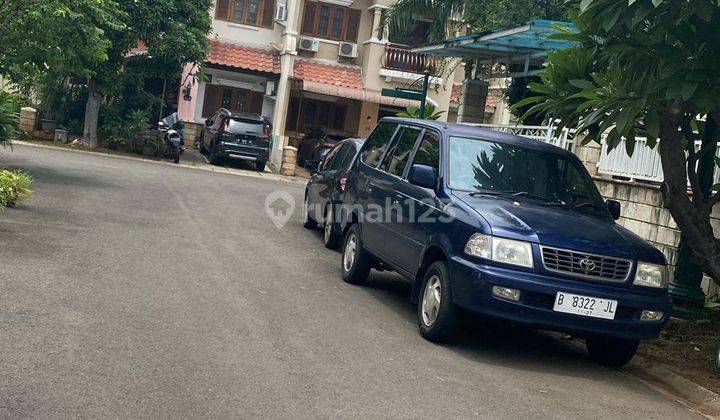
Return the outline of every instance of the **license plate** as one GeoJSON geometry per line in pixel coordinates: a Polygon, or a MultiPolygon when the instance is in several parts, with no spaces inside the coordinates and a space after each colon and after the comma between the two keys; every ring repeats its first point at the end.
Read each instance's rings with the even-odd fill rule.
{"type": "Polygon", "coordinates": [[[614,319],[617,306],[617,301],[586,296],[572,294],[564,292],[557,292],[553,310],[558,312],[569,313],[584,316],[607,319],[614,319]]]}

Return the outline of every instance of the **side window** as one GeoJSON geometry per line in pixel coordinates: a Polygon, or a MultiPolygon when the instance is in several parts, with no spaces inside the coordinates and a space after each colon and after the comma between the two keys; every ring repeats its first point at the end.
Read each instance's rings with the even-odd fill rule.
{"type": "Polygon", "coordinates": [[[438,134],[428,130],[424,135],[414,158],[413,164],[419,164],[429,166],[435,169],[437,175],[439,171],[440,147],[440,139],[438,134]]]}
{"type": "Polygon", "coordinates": [[[361,158],[362,162],[372,167],[377,167],[383,154],[388,147],[397,128],[398,124],[390,122],[380,122],[366,141],[362,151],[361,158]]]}
{"type": "Polygon", "coordinates": [[[341,146],[336,146],[327,154],[323,160],[320,170],[324,171],[333,169],[333,163],[339,160],[335,158],[338,157],[341,146]]]}
{"type": "Polygon", "coordinates": [[[380,169],[393,175],[401,177],[403,174],[408,161],[417,139],[422,131],[422,129],[410,127],[402,127],[400,132],[395,137],[396,139],[391,150],[386,156],[382,164],[380,169]]]}
{"type": "Polygon", "coordinates": [[[349,168],[358,152],[358,148],[357,147],[354,143],[350,142],[348,144],[348,150],[346,155],[344,156],[343,161],[342,168],[346,169],[349,168]]]}
{"type": "Polygon", "coordinates": [[[344,160],[344,158],[347,152],[347,143],[342,143],[335,148],[336,152],[333,160],[330,165],[326,167],[326,170],[337,170],[342,169],[342,165],[344,160]]]}

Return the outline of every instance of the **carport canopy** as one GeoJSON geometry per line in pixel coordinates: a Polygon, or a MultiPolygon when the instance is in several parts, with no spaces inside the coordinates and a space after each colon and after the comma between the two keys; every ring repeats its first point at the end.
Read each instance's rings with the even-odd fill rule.
{"type": "Polygon", "coordinates": [[[510,77],[531,75],[543,64],[547,56],[548,52],[569,47],[575,43],[569,41],[550,39],[550,35],[560,33],[559,27],[564,27],[576,32],[576,28],[572,23],[568,22],[545,20],[532,20],[525,24],[508,26],[475,34],[457,37],[415,48],[413,52],[425,55],[460,58],[467,60],[476,60],[480,64],[487,64],[504,63],[508,65],[515,64],[523,65],[523,71],[504,75],[510,77]]]}

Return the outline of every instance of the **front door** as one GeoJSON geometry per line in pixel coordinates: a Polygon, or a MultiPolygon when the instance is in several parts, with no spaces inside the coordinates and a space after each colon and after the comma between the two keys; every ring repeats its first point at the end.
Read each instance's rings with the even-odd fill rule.
{"type": "Polygon", "coordinates": [[[440,135],[432,130],[426,130],[423,134],[410,162],[406,166],[404,177],[396,182],[395,189],[402,207],[402,213],[408,217],[398,220],[394,220],[390,230],[393,234],[396,244],[393,248],[397,254],[392,257],[398,260],[401,267],[411,273],[415,273],[419,266],[423,251],[434,226],[443,221],[443,205],[436,195],[435,190],[421,187],[407,182],[407,176],[412,165],[419,164],[432,167],[439,175],[440,135]]]}

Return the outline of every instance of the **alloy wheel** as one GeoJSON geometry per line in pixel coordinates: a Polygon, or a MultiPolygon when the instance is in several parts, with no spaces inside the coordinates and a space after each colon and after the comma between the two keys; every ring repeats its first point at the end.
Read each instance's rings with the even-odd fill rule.
{"type": "Polygon", "coordinates": [[[355,234],[351,234],[347,241],[343,254],[343,269],[347,272],[351,271],[355,262],[355,260],[357,249],[357,242],[355,234]]]}
{"type": "Polygon", "coordinates": [[[424,324],[429,327],[433,325],[437,318],[442,297],[440,276],[434,275],[427,280],[423,296],[422,307],[422,316],[424,324]]]}

